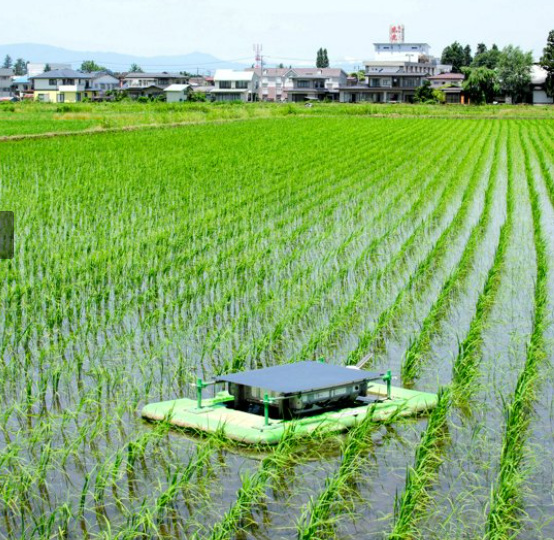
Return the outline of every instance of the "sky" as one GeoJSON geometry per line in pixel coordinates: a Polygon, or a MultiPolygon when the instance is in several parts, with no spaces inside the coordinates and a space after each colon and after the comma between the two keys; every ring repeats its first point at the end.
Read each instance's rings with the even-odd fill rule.
{"type": "Polygon", "coordinates": [[[554,29],[554,0],[465,0],[458,2],[439,0],[344,0],[327,4],[319,0],[282,0],[271,2],[260,0],[102,0],[48,0],[24,0],[24,13],[12,4],[1,11],[0,43],[41,43],[77,50],[106,51],[149,56],[183,54],[198,51],[212,54],[222,60],[253,61],[253,43],[261,43],[266,62],[304,63],[313,60],[318,47],[327,47],[331,62],[360,62],[373,57],[373,41],[388,41],[389,24],[405,24],[407,41],[430,43],[432,55],[439,56],[444,47],[455,40],[470,44],[473,50],[478,42],[503,46],[510,43],[532,51],[537,60],[541,55],[549,30],[554,29]]]}

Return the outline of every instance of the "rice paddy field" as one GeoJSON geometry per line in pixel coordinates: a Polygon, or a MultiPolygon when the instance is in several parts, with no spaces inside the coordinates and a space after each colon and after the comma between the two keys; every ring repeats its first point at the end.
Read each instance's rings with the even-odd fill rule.
{"type": "MultiPolygon", "coordinates": [[[[554,125],[550,110],[517,116],[459,114],[401,115],[313,114],[250,114],[239,121],[56,137],[7,139],[0,142],[0,210],[14,210],[16,226],[15,258],[0,262],[0,537],[8,539],[355,539],[554,539],[554,392],[552,358],[554,287],[554,125]],[[344,435],[298,439],[292,430],[272,452],[241,448],[228,442],[223,431],[202,437],[142,421],[139,410],[147,403],[195,395],[194,380],[226,372],[320,358],[335,364],[353,365],[368,354],[367,370],[393,370],[394,384],[441,394],[438,406],[429,416],[380,425],[364,421],[344,435]]],[[[0,117],[0,135],[18,135],[56,130],[56,124],[32,125],[31,117],[11,124],[0,117]]]]}

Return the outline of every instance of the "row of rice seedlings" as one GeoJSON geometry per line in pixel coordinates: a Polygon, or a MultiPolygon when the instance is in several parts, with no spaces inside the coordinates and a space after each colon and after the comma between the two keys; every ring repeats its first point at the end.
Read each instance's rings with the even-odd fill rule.
{"type": "Polygon", "coordinates": [[[448,440],[448,424],[447,420],[451,398],[450,388],[444,388],[439,391],[437,407],[433,410],[429,418],[427,426],[416,449],[414,465],[407,468],[406,481],[405,487],[401,497],[396,500],[395,507],[394,526],[392,532],[388,535],[389,540],[404,540],[422,537],[418,527],[418,522],[424,514],[431,498],[429,489],[436,481],[438,469],[443,461],[442,455],[448,440]]]}
{"type": "Polygon", "coordinates": [[[547,193],[551,204],[554,206],[554,176],[546,154],[543,145],[549,144],[550,148],[554,150],[554,146],[550,140],[547,141],[545,136],[540,129],[529,131],[529,137],[535,151],[543,178],[545,182],[547,193]]]}
{"type": "Polygon", "coordinates": [[[493,159],[489,175],[489,182],[486,190],[483,211],[479,220],[472,230],[461,257],[456,267],[450,274],[444,283],[428,314],[423,321],[420,332],[410,345],[405,354],[402,365],[401,372],[404,384],[411,384],[418,376],[422,366],[425,362],[429,352],[433,338],[437,332],[442,321],[456,298],[457,294],[461,289],[473,266],[476,250],[481,243],[489,227],[492,217],[492,209],[497,183],[499,154],[502,134],[498,134],[496,140],[493,159]]]}
{"type": "Polygon", "coordinates": [[[537,273],[535,287],[535,309],[532,333],[528,344],[526,362],[519,376],[511,403],[507,406],[507,418],[497,481],[491,493],[490,507],[488,512],[485,538],[492,540],[517,536],[521,528],[521,518],[523,495],[522,489],[525,477],[525,447],[535,399],[539,388],[540,367],[548,358],[545,331],[550,321],[548,302],[548,273],[550,268],[549,257],[541,222],[541,213],[540,200],[533,176],[527,140],[522,140],[525,164],[525,172],[530,195],[537,266],[537,273]]]}
{"type": "MultiPolygon", "coordinates": [[[[447,254],[453,241],[464,231],[466,219],[474,202],[474,196],[482,182],[483,171],[490,153],[491,139],[489,131],[486,141],[488,151],[481,152],[477,160],[467,160],[466,166],[471,165],[470,177],[463,193],[461,202],[453,218],[442,232],[434,245],[411,273],[406,283],[401,287],[393,301],[388,307],[381,312],[373,328],[367,330],[360,337],[357,347],[349,354],[348,364],[356,363],[360,366],[374,360],[373,354],[373,347],[382,347],[387,334],[392,330],[402,312],[402,308],[406,300],[426,290],[433,273],[447,254]]],[[[447,209],[455,190],[450,190],[438,206],[443,212],[447,209]]],[[[473,151],[467,155],[473,157],[473,151]]],[[[460,174],[459,170],[455,173],[460,174]]]]}
{"type": "Polygon", "coordinates": [[[476,388],[473,383],[479,372],[479,366],[484,337],[492,310],[495,304],[505,267],[508,247],[511,242],[516,212],[516,202],[514,190],[514,173],[512,153],[513,138],[511,129],[508,135],[506,150],[507,156],[507,185],[506,218],[500,230],[499,238],[492,265],[488,272],[482,289],[477,300],[475,313],[472,319],[466,336],[459,346],[457,355],[452,365],[452,394],[453,400],[458,407],[462,407],[467,411],[467,405],[476,388]]]}
{"type": "MultiPolygon", "coordinates": [[[[320,538],[334,526],[338,518],[332,516],[337,510],[341,500],[345,498],[348,492],[349,485],[359,472],[364,464],[363,454],[371,443],[371,434],[381,425],[372,421],[372,414],[369,410],[365,417],[355,426],[349,432],[343,443],[340,464],[335,473],[325,479],[325,488],[315,497],[311,496],[309,500],[302,510],[297,523],[297,537],[304,540],[320,538]]],[[[396,419],[396,415],[389,420],[388,424],[396,419]]]]}
{"type": "Polygon", "coordinates": [[[246,474],[241,476],[241,486],[234,502],[221,519],[213,528],[208,537],[213,540],[221,540],[233,538],[245,524],[245,519],[257,505],[261,504],[266,497],[266,490],[268,486],[291,462],[291,454],[298,443],[298,437],[295,432],[295,427],[292,423],[285,432],[280,442],[270,455],[264,458],[254,474],[246,474]]]}

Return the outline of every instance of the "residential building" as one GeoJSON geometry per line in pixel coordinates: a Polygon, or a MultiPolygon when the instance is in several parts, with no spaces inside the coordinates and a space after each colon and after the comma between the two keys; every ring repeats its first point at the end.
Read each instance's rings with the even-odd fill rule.
{"type": "Polygon", "coordinates": [[[547,96],[546,91],[546,82],[547,72],[541,66],[533,65],[531,73],[531,80],[532,102],[537,105],[553,104],[554,102],[553,98],[547,96]]]}
{"type": "Polygon", "coordinates": [[[365,68],[365,83],[359,83],[355,86],[349,86],[345,85],[340,88],[340,102],[361,102],[366,101],[379,103],[392,102],[412,102],[415,94],[415,90],[425,79],[451,70],[453,66],[440,64],[440,59],[430,56],[430,46],[426,43],[401,43],[397,42],[383,43],[374,43],[375,53],[375,60],[364,62],[365,68]]]}
{"type": "Polygon", "coordinates": [[[339,87],[347,85],[347,75],[342,69],[324,68],[302,69],[293,68],[286,76],[292,82],[292,88],[287,86],[287,101],[300,102],[308,100],[314,100],[321,101],[326,100],[339,101],[339,87]]]}
{"type": "Polygon", "coordinates": [[[32,82],[35,100],[45,102],[72,103],[79,102],[86,98],[92,99],[96,94],[91,87],[91,81],[92,77],[90,74],[68,69],[50,71],[37,75],[28,78],[32,82]]]}
{"type": "Polygon", "coordinates": [[[197,94],[204,94],[207,100],[211,100],[212,98],[211,91],[215,88],[214,83],[214,78],[210,76],[199,76],[195,77],[192,77],[188,80],[191,87],[190,91],[197,94]]]}
{"type": "Polygon", "coordinates": [[[164,92],[166,96],[166,101],[169,103],[173,103],[187,101],[192,88],[190,84],[174,84],[165,88],[164,92]]]}
{"type": "Polygon", "coordinates": [[[259,75],[253,71],[241,71],[222,69],[216,71],[214,78],[215,87],[210,91],[212,96],[215,101],[240,101],[249,102],[258,100],[259,88],[259,75]]]}
{"type": "Polygon", "coordinates": [[[12,96],[13,91],[12,87],[14,74],[13,69],[9,68],[0,68],[0,97],[8,97],[12,96]]]}
{"type": "Polygon", "coordinates": [[[103,71],[92,72],[91,75],[92,76],[91,85],[92,90],[96,92],[99,96],[103,96],[106,92],[116,90],[120,88],[120,80],[116,77],[108,70],[101,70],[103,71]]]}
{"type": "MultiPolygon", "coordinates": [[[[260,87],[260,98],[265,101],[303,101],[307,99],[329,99],[338,100],[340,86],[346,85],[347,75],[343,70],[330,68],[264,68],[261,74],[260,87]]],[[[250,68],[246,71],[253,71],[260,74],[260,68],[250,68]]]]}
{"type": "Polygon", "coordinates": [[[441,91],[445,94],[446,103],[458,104],[463,102],[463,81],[465,78],[463,74],[455,73],[441,73],[441,74],[429,77],[428,78],[433,89],[437,89],[441,91]]]}
{"type": "Polygon", "coordinates": [[[135,98],[144,96],[149,97],[155,97],[163,95],[166,88],[174,84],[187,84],[187,77],[176,73],[161,72],[159,73],[151,73],[129,72],[123,79],[123,84],[122,89],[125,90],[130,97],[135,98]]]}
{"type": "Polygon", "coordinates": [[[44,71],[47,65],[50,67],[50,71],[64,70],[68,69],[68,70],[72,69],[71,64],[65,63],[37,63],[27,62],[27,76],[30,77],[44,73],[44,71]]]}

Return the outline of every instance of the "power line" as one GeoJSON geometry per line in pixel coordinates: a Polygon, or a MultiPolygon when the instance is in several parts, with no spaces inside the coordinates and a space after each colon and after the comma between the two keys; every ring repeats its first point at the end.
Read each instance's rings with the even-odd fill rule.
{"type": "MultiPolygon", "coordinates": [[[[198,62],[186,64],[185,63],[175,64],[142,64],[142,67],[152,68],[173,67],[196,67],[208,65],[222,64],[229,63],[245,61],[250,60],[250,57],[242,57],[242,58],[227,60],[222,60],[206,62],[198,62]]],[[[77,64],[92,59],[87,57],[86,59],[70,60],[62,62],[54,62],[57,63],[62,63],[77,64]]],[[[106,64],[106,66],[128,66],[130,63],[108,62],[101,62],[102,64],[106,64]]]]}

